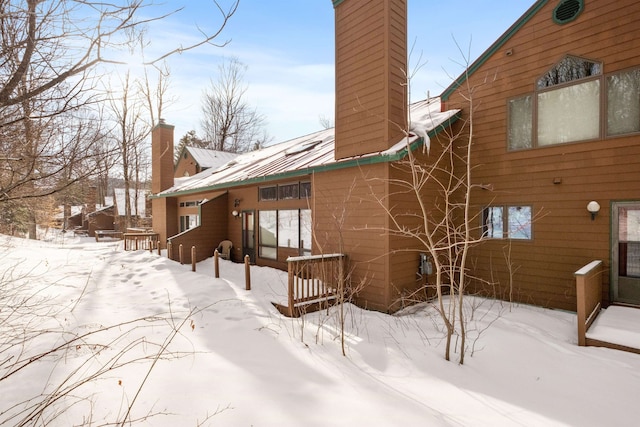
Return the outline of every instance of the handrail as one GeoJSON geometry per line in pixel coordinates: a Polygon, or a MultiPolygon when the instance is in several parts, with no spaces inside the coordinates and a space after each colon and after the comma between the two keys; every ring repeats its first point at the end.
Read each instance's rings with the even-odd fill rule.
{"type": "Polygon", "coordinates": [[[602,306],[602,284],[603,262],[600,260],[595,260],[580,269],[574,273],[576,280],[577,314],[578,343],[581,347],[587,345],[586,333],[598,314],[602,306]]]}
{"type": "Polygon", "coordinates": [[[146,250],[153,250],[158,248],[159,242],[159,233],[151,232],[128,232],[122,234],[124,241],[124,250],[137,250],[141,249],[146,250]]]}
{"type": "Polygon", "coordinates": [[[329,255],[315,255],[291,257],[287,258],[288,268],[288,280],[287,307],[277,306],[282,313],[290,317],[298,317],[304,311],[312,311],[312,309],[319,309],[324,304],[328,306],[330,300],[336,300],[341,281],[344,285],[344,271],[345,254],[331,254],[329,255]]]}

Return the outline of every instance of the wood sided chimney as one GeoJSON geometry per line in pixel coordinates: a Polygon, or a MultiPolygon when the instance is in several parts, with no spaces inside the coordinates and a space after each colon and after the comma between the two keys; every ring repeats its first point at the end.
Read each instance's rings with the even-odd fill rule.
{"type": "Polygon", "coordinates": [[[333,0],[335,13],[336,75],[336,127],[335,158],[339,159],[383,151],[400,141],[407,126],[407,0],[333,0]]]}
{"type": "Polygon", "coordinates": [[[152,193],[156,194],[169,188],[174,185],[174,126],[165,123],[164,119],[160,119],[159,123],[153,128],[152,133],[152,193]]]}

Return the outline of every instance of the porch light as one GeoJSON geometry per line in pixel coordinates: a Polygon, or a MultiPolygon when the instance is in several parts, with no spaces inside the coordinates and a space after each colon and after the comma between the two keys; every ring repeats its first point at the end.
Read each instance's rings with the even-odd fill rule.
{"type": "Polygon", "coordinates": [[[594,201],[590,201],[587,206],[587,210],[591,215],[592,222],[595,218],[600,209],[600,206],[598,202],[594,201]]]}
{"type": "Polygon", "coordinates": [[[233,209],[232,214],[235,218],[238,218],[239,214],[240,213],[236,210],[234,210],[233,209]]]}

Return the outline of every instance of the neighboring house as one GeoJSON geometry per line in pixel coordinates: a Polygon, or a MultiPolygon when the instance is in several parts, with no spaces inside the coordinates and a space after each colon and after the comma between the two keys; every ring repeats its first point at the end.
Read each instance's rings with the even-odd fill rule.
{"type": "MultiPolygon", "coordinates": [[[[150,227],[151,223],[150,213],[148,207],[148,190],[139,190],[129,189],[131,223],[129,224],[133,227],[141,227],[145,228],[150,227]]],[[[114,188],[114,198],[113,196],[115,210],[114,229],[118,231],[125,231],[126,201],[126,193],[124,188],[114,188]]]]}
{"type": "Polygon", "coordinates": [[[178,157],[175,167],[174,175],[176,178],[192,176],[208,169],[216,169],[233,159],[238,154],[215,150],[186,146],[184,146],[178,157]]]}
{"type": "MultiPolygon", "coordinates": [[[[176,182],[173,173],[173,127],[162,122],[153,130],[153,227],[163,241],[198,247],[198,259],[208,258],[221,240],[233,240],[232,258],[238,260],[247,254],[255,264],[285,268],[287,256],[341,252],[348,256],[352,283],[358,285],[357,304],[384,312],[398,309],[398,298],[421,287],[419,243],[389,233],[391,214],[409,228],[421,225],[415,200],[393,183],[410,178],[399,166],[408,145],[425,165],[436,159],[451,132],[468,132],[469,119],[473,120],[472,180],[477,186],[471,198],[472,215],[478,220],[473,237],[484,240],[471,251],[470,274],[477,279],[472,290],[545,306],[576,310],[574,271],[595,259],[602,259],[611,273],[605,280],[606,301],[640,304],[640,28],[640,3],[629,0],[539,0],[438,99],[421,101],[408,107],[405,74],[407,68],[406,1],[334,0],[336,23],[336,127],[242,155],[220,167],[176,182]],[[413,127],[407,139],[404,130],[409,108],[413,127]],[[469,112],[468,87],[473,87],[473,116],[469,112]],[[594,216],[586,209],[600,206],[594,216]]],[[[435,211],[441,206],[438,192],[425,190],[422,197],[435,211]]]]}

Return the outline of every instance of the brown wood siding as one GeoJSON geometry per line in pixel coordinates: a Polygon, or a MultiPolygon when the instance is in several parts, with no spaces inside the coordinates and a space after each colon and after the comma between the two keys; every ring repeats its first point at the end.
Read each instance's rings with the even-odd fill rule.
{"type": "Polygon", "coordinates": [[[159,123],[152,131],[152,185],[151,190],[154,195],[173,186],[174,183],[173,178],[174,169],[173,154],[173,140],[174,126],[163,123],[159,123]]]}
{"type": "Polygon", "coordinates": [[[407,59],[406,38],[406,1],[376,0],[348,0],[336,6],[336,158],[343,158],[385,150],[402,137],[397,124],[406,121],[406,79],[405,75],[407,59]]]}
{"type": "Polygon", "coordinates": [[[178,178],[186,176],[192,176],[199,172],[199,167],[197,163],[188,151],[184,151],[182,156],[179,158],[174,171],[174,177],[178,178]],[[184,157],[185,153],[187,157],[184,157]]]}
{"type": "MultiPolygon", "coordinates": [[[[564,25],[555,25],[550,16],[558,2],[549,2],[498,51],[477,70],[469,82],[474,88],[474,182],[492,186],[492,190],[476,190],[471,198],[477,213],[486,205],[532,205],[536,215],[532,241],[487,240],[473,251],[476,273],[489,284],[477,287],[493,296],[508,298],[510,287],[505,254],[509,248],[514,272],[513,291],[515,300],[546,306],[575,310],[575,271],[594,259],[602,259],[607,270],[610,260],[610,202],[618,200],[640,200],[640,135],[634,135],[511,152],[507,152],[507,102],[510,98],[534,93],[535,81],[564,56],[569,54],[603,62],[604,74],[640,65],[640,3],[629,0],[612,2],[598,1],[585,2],[585,10],[575,21],[564,25]],[[590,200],[598,201],[602,209],[593,222],[585,207],[590,200]],[[509,48],[513,54],[505,55],[509,48]],[[554,179],[562,181],[554,185],[554,179]]],[[[457,91],[447,102],[447,107],[462,106],[468,116],[468,107],[457,91]]],[[[604,297],[608,298],[609,276],[604,274],[604,297]]]]}
{"type": "MultiPolygon", "coordinates": [[[[417,164],[433,166],[437,158],[441,160],[431,172],[433,177],[419,184],[420,189],[419,198],[425,202],[425,212],[420,209],[416,193],[406,185],[413,185],[408,158],[388,166],[390,171],[389,205],[391,214],[398,223],[397,227],[391,223],[390,227],[394,227],[412,231],[416,235],[425,238],[424,230],[425,214],[430,226],[430,232],[436,231],[435,236],[443,237],[444,229],[435,229],[433,224],[441,222],[442,216],[443,197],[440,185],[436,179],[442,182],[448,180],[447,171],[449,167],[449,163],[446,157],[440,158],[449,141],[445,134],[431,139],[429,154],[418,149],[414,153],[417,164]]],[[[420,253],[428,253],[427,248],[416,238],[392,232],[390,239],[390,250],[392,254],[390,265],[390,282],[396,309],[412,303],[426,296],[424,286],[428,284],[434,285],[433,277],[418,276],[419,258],[420,253]],[[421,292],[416,291],[422,288],[421,292]]]]}
{"type": "Polygon", "coordinates": [[[342,252],[348,256],[351,286],[361,289],[357,296],[357,303],[368,308],[387,312],[391,304],[389,289],[389,269],[388,218],[374,196],[383,197],[387,191],[388,179],[386,163],[358,168],[353,168],[315,174],[313,181],[314,194],[313,205],[314,242],[313,254],[342,252]]]}
{"type": "Polygon", "coordinates": [[[181,243],[183,246],[183,263],[191,263],[191,247],[196,246],[196,263],[213,256],[214,251],[222,240],[226,240],[228,235],[228,219],[229,213],[228,204],[228,194],[224,193],[218,193],[209,196],[208,201],[200,205],[198,209],[200,212],[200,225],[170,238],[173,248],[173,259],[178,261],[178,248],[181,243]]]}
{"type": "Polygon", "coordinates": [[[167,239],[172,236],[178,233],[178,215],[177,210],[178,204],[176,198],[156,198],[152,200],[153,224],[153,231],[159,234],[159,242],[166,247],[167,239]]]}

